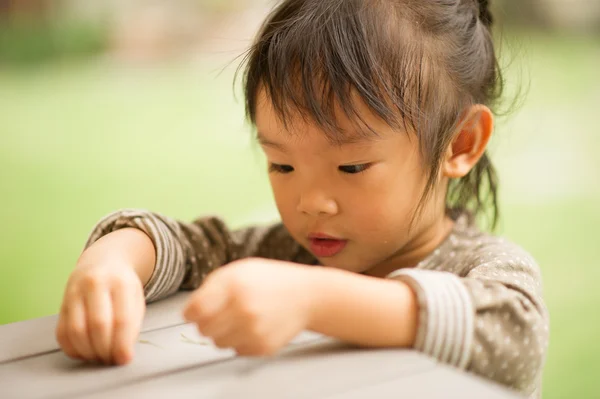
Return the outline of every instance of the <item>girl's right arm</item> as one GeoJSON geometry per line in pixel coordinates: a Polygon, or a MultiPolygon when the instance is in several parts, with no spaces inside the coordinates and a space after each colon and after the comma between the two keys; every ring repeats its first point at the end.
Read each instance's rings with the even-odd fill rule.
{"type": "Polygon", "coordinates": [[[151,239],[155,249],[156,265],[148,281],[144,286],[146,302],[152,302],[169,296],[179,290],[192,290],[200,286],[206,275],[221,266],[242,258],[258,257],[303,263],[314,263],[315,259],[295,241],[281,223],[262,226],[257,226],[236,230],[229,229],[222,219],[207,216],[197,219],[190,223],[182,222],[164,215],[140,209],[124,209],[109,214],[97,223],[88,240],[86,248],[91,246],[102,237],[120,229],[132,227],[143,231],[151,239]]]}
{"type": "Polygon", "coordinates": [[[125,209],[109,214],[98,222],[91,233],[77,267],[70,277],[65,294],[57,328],[57,340],[67,355],[85,360],[98,360],[108,363],[124,364],[132,359],[135,340],[140,330],[146,303],[164,298],[181,289],[196,289],[208,274],[216,268],[242,258],[259,257],[292,261],[298,263],[315,263],[314,258],[296,243],[281,224],[231,231],[220,219],[213,217],[200,218],[190,223],[184,223],[162,215],[138,209],[125,209]]]}

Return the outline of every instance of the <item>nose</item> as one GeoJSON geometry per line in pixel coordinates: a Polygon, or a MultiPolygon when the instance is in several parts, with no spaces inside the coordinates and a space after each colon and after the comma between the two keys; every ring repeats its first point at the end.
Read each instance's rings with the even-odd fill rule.
{"type": "Polygon", "coordinates": [[[312,216],[333,216],[339,212],[338,205],[335,199],[322,190],[312,189],[301,193],[297,207],[298,212],[312,216]]]}

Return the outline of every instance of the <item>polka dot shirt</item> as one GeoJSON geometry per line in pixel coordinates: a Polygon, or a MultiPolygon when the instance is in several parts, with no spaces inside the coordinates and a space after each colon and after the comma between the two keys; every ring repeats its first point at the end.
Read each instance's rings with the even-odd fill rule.
{"type": "MultiPolygon", "coordinates": [[[[531,398],[540,398],[542,371],[548,345],[548,313],[543,302],[540,270],[531,256],[521,248],[505,239],[482,232],[465,217],[461,217],[456,221],[453,231],[437,249],[414,268],[398,270],[387,277],[408,283],[417,294],[420,309],[418,333],[415,348],[439,361],[468,371],[510,387],[531,398]]],[[[305,264],[317,264],[316,259],[296,242],[281,224],[230,231],[220,219],[212,217],[198,219],[191,223],[183,223],[159,214],[137,209],[125,209],[107,215],[94,228],[86,244],[86,248],[105,234],[124,227],[133,227],[143,230],[152,240],[156,249],[157,263],[149,282],[144,286],[147,303],[170,295],[181,289],[196,289],[208,273],[220,266],[245,257],[260,257],[290,261],[305,264]]]]}

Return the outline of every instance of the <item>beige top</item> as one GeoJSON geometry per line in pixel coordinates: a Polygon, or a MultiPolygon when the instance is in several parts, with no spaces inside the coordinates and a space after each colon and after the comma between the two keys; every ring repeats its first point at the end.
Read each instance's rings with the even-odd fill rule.
{"type": "MultiPolygon", "coordinates": [[[[462,217],[457,220],[452,232],[438,248],[414,268],[398,270],[387,277],[405,281],[417,292],[420,310],[416,349],[442,362],[474,373],[513,388],[532,398],[541,397],[542,371],[548,344],[548,312],[543,302],[540,270],[530,255],[518,246],[502,238],[485,233],[462,217]]],[[[253,227],[232,231],[218,218],[208,217],[185,223],[146,210],[124,209],[106,216],[95,226],[86,244],[86,248],[102,236],[120,228],[135,227],[147,233],[156,247],[157,263],[151,278],[144,288],[147,302],[158,300],[172,294],[181,289],[189,290],[197,288],[208,273],[220,266],[244,257],[261,257],[317,265],[317,260],[293,239],[281,223],[268,226],[253,227]]]]}

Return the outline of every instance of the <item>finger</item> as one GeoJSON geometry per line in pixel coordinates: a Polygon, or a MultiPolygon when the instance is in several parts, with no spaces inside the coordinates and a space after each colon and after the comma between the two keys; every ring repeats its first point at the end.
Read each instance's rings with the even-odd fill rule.
{"type": "Polygon", "coordinates": [[[240,329],[234,327],[223,331],[218,335],[212,338],[215,345],[216,346],[223,349],[230,348],[236,349],[236,351],[238,347],[243,347],[248,346],[248,338],[246,332],[240,329]]]}
{"type": "Polygon", "coordinates": [[[203,324],[198,323],[197,326],[199,331],[203,336],[214,339],[226,334],[230,331],[235,330],[237,322],[235,315],[232,311],[224,310],[223,312],[218,314],[212,319],[208,322],[203,324]]]}
{"type": "Polygon", "coordinates": [[[133,359],[135,342],[140,332],[145,310],[145,305],[142,290],[130,290],[117,288],[113,290],[112,295],[114,307],[114,328],[112,348],[111,352],[113,360],[118,364],[123,365],[128,363],[133,359]]]}
{"type": "Polygon", "coordinates": [[[70,342],[81,356],[85,359],[91,361],[97,360],[97,357],[93,349],[89,340],[85,309],[82,299],[76,299],[70,302],[67,313],[68,317],[66,324],[67,324],[67,335],[70,342]]]}
{"type": "Polygon", "coordinates": [[[215,344],[220,347],[231,347],[241,356],[273,356],[283,347],[284,342],[280,342],[276,335],[274,336],[265,336],[249,329],[243,329],[237,328],[230,332],[229,335],[217,338],[215,344]]]}
{"type": "Polygon", "coordinates": [[[255,345],[245,342],[247,343],[240,343],[234,346],[233,347],[236,352],[239,356],[245,356],[243,357],[250,356],[258,356],[260,355],[256,349],[255,345]]]}
{"type": "Polygon", "coordinates": [[[243,337],[232,346],[238,355],[243,356],[251,356],[268,357],[275,356],[280,348],[280,347],[271,343],[260,342],[249,340],[245,337],[243,337]]]}
{"type": "Polygon", "coordinates": [[[88,327],[88,333],[90,337],[91,344],[96,354],[105,364],[109,364],[112,360],[110,354],[110,350],[112,346],[112,326],[113,315],[112,304],[110,294],[107,290],[97,289],[99,290],[91,290],[85,297],[86,308],[88,327]]]}
{"type": "Polygon", "coordinates": [[[228,309],[216,316],[217,317],[203,328],[199,328],[200,332],[211,339],[216,346],[220,348],[233,348],[253,340],[248,331],[240,321],[238,313],[234,308],[228,308],[228,309]]]}
{"type": "Polygon", "coordinates": [[[214,281],[207,281],[206,285],[200,288],[193,294],[185,308],[183,316],[184,315],[185,320],[200,323],[206,323],[217,314],[223,311],[228,302],[228,293],[220,283],[214,281]]]}
{"type": "Polygon", "coordinates": [[[67,331],[67,322],[66,307],[63,307],[63,310],[61,311],[55,332],[56,338],[59,345],[65,354],[71,358],[76,359],[82,359],[82,358],[77,351],[69,339],[67,331]]]}

